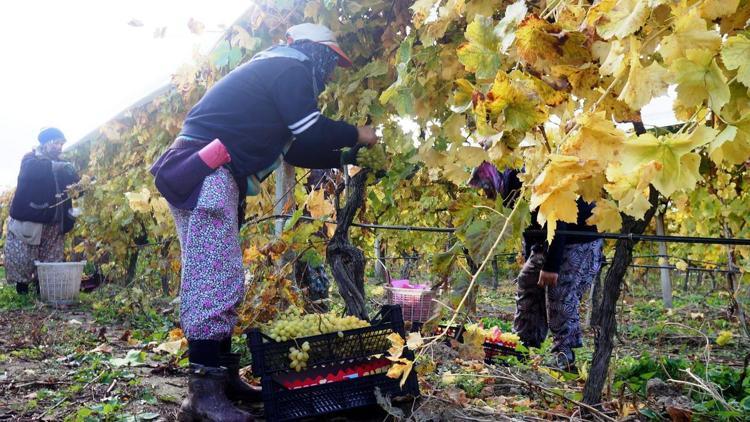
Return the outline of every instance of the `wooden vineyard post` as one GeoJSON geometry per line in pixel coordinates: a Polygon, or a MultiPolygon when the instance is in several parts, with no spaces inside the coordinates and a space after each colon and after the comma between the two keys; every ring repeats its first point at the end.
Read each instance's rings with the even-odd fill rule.
{"type": "Polygon", "coordinates": [[[374,251],[376,259],[375,263],[374,276],[375,280],[382,281],[386,284],[388,282],[387,269],[385,266],[384,259],[383,247],[381,235],[377,234],[374,244],[374,251]]]}
{"type": "MultiPolygon", "coordinates": [[[[280,215],[286,212],[292,213],[294,209],[294,196],[293,189],[296,183],[295,174],[295,168],[288,163],[284,162],[276,175],[274,209],[274,214],[280,215]]],[[[279,238],[282,234],[285,221],[282,217],[275,221],[274,230],[274,235],[279,238]]]]}
{"type": "MultiPolygon", "coordinates": [[[[731,310],[737,317],[740,323],[741,331],[745,338],[750,338],[750,333],[748,333],[748,326],[744,311],[737,299],[737,295],[739,288],[735,272],[737,268],[735,264],[735,247],[727,244],[727,287],[729,290],[731,301],[731,310]]],[[[725,238],[731,238],[732,234],[731,230],[725,221],[723,228],[725,238]]]]}
{"type": "MultiPolygon", "coordinates": [[[[596,333],[595,340],[595,349],[592,360],[591,368],[584,389],[584,403],[591,405],[598,405],[601,400],[601,394],[607,378],[616,328],[616,308],[619,298],[623,281],[628,268],[632,261],[632,254],[636,241],[629,239],[621,239],[616,242],[614,255],[601,287],[602,293],[599,309],[595,310],[596,320],[592,320],[591,324],[596,333]]],[[[650,202],[652,206],[646,213],[643,220],[636,220],[629,216],[623,216],[622,233],[642,234],[655,213],[658,199],[658,192],[650,186],[650,202]]]]}
{"type": "MultiPolygon", "coordinates": [[[[295,167],[285,162],[284,162],[279,170],[276,174],[274,213],[277,215],[288,213],[293,213],[296,207],[294,195],[294,189],[296,184],[295,167]]],[[[295,260],[295,253],[289,248],[277,262],[279,268],[295,260]]],[[[274,230],[274,234],[278,239],[282,236],[285,220],[280,218],[275,221],[274,230]]],[[[291,276],[293,280],[296,276],[294,266],[291,266],[291,276]]]]}
{"type": "Polygon", "coordinates": [[[345,303],[346,313],[362,319],[368,320],[365,298],[364,281],[364,270],[365,266],[364,253],[350,243],[348,232],[356,214],[364,203],[365,197],[367,170],[362,170],[351,178],[348,189],[349,194],[346,198],[345,205],[341,208],[337,197],[336,206],[336,229],[326,249],[326,258],[340,293],[345,303]]]}
{"type": "MultiPolygon", "coordinates": [[[[661,287],[663,303],[664,307],[668,309],[673,307],[672,302],[672,286],[669,267],[667,269],[667,263],[660,262],[661,287]]],[[[664,212],[659,212],[656,216],[656,234],[660,236],[665,236],[664,221],[664,212]]],[[[658,245],[660,258],[664,258],[665,262],[668,258],[666,242],[659,242],[658,245]]],[[[687,277],[686,279],[686,285],[687,283],[687,277]]]]}

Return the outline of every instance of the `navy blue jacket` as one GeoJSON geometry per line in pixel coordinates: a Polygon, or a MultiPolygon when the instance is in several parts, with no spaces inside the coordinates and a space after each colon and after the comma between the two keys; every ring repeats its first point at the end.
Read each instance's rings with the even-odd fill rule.
{"type": "MultiPolygon", "coordinates": [[[[248,176],[262,173],[270,167],[282,156],[286,162],[299,167],[312,168],[335,168],[340,166],[340,148],[355,146],[358,136],[357,128],[345,122],[331,120],[320,113],[314,88],[311,67],[305,62],[286,57],[275,57],[262,60],[253,60],[240,66],[218,81],[188,113],[180,135],[206,142],[218,138],[227,148],[232,161],[227,165],[240,186],[248,176]]],[[[194,208],[200,186],[186,186],[194,174],[203,177],[210,172],[194,153],[204,145],[198,142],[193,150],[184,148],[179,151],[168,151],[151,167],[159,190],[172,205],[186,209],[194,208]]]]}
{"type": "Polygon", "coordinates": [[[63,233],[73,229],[74,219],[67,211],[71,208],[71,202],[66,192],[66,186],[78,182],[79,178],[71,165],[59,165],[57,174],[53,174],[53,162],[49,158],[38,156],[33,152],[23,156],[16,189],[11,205],[10,216],[15,220],[32,222],[45,224],[60,223],[63,233]]]}

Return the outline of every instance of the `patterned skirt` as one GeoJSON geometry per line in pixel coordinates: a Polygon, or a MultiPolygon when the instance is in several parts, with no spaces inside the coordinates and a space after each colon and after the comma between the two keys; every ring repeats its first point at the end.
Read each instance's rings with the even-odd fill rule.
{"type": "Polygon", "coordinates": [[[64,260],[64,237],[59,224],[43,225],[41,236],[41,241],[39,245],[29,245],[22,239],[9,230],[7,234],[4,250],[6,277],[7,281],[12,284],[18,283],[26,284],[36,279],[36,270],[35,261],[48,262],[60,262],[64,260]]]}
{"type": "Polygon", "coordinates": [[[244,297],[244,277],[238,227],[238,188],[230,172],[222,167],[205,178],[195,210],[184,210],[171,207],[180,240],[182,266],[180,296],[181,300],[180,314],[181,326],[187,338],[193,340],[221,340],[230,336],[237,321],[236,307],[244,297]]]}

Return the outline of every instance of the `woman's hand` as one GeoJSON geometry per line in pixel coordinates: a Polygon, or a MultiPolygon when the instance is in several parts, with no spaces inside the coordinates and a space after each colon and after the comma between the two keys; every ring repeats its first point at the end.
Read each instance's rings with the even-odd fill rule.
{"type": "Polygon", "coordinates": [[[370,126],[357,127],[358,133],[358,139],[357,144],[361,145],[370,146],[377,144],[379,140],[374,128],[370,126]]]}
{"type": "Polygon", "coordinates": [[[543,288],[546,286],[555,287],[557,283],[558,279],[558,273],[545,271],[541,270],[539,274],[538,286],[543,288]]]}

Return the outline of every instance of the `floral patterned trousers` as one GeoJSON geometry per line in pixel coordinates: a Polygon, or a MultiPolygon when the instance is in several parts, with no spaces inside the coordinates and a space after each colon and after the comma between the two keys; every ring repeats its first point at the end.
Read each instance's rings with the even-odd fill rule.
{"type": "Polygon", "coordinates": [[[182,329],[189,340],[221,340],[230,336],[237,321],[236,307],[244,297],[244,277],[238,227],[238,188],[230,172],[223,168],[219,168],[205,179],[195,209],[184,210],[171,207],[180,240],[182,268],[180,295],[181,300],[180,315],[182,329]]]}
{"type": "Polygon", "coordinates": [[[514,320],[514,330],[526,346],[539,347],[546,337],[548,329],[553,333],[553,351],[569,352],[573,348],[582,347],[582,333],[580,324],[579,309],[580,300],[589,289],[601,266],[603,241],[597,240],[592,242],[566,245],[556,287],[544,289],[538,286],[539,274],[544,263],[545,256],[543,252],[533,250],[517,278],[516,312],[514,320]]]}

